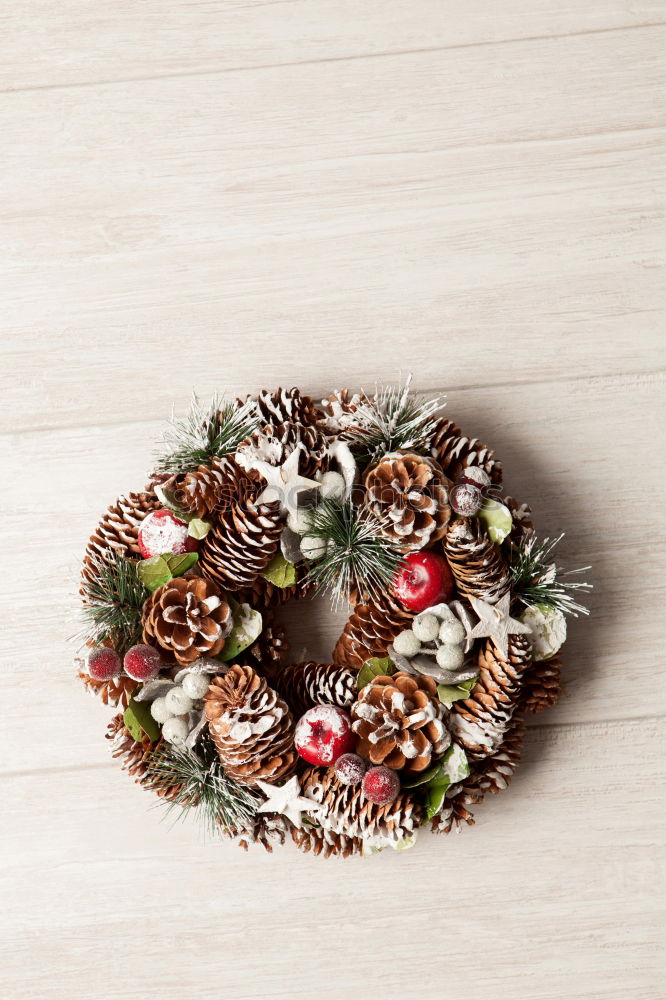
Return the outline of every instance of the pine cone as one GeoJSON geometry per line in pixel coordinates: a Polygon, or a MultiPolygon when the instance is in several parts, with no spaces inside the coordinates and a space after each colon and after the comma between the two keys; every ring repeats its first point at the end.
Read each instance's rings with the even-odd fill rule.
{"type": "Polygon", "coordinates": [[[317,410],[313,399],[308,396],[303,396],[297,386],[290,389],[279,388],[274,391],[263,390],[254,398],[261,423],[266,424],[277,424],[289,422],[311,425],[316,423],[318,418],[317,410]]]}
{"type": "Polygon", "coordinates": [[[189,513],[194,514],[199,518],[204,519],[213,512],[221,503],[226,507],[238,497],[237,485],[240,472],[230,458],[212,459],[209,466],[203,465],[177,478],[177,482],[174,486],[174,496],[176,503],[189,513]]]}
{"type": "Polygon", "coordinates": [[[355,413],[364,400],[364,396],[357,393],[352,395],[347,388],[337,390],[321,402],[322,411],[321,424],[326,433],[345,440],[349,432],[355,426],[355,413]]]}
{"type": "Polygon", "coordinates": [[[306,853],[310,852],[315,856],[321,855],[325,858],[333,856],[341,856],[345,858],[363,853],[363,839],[359,837],[348,836],[319,826],[307,826],[300,829],[292,826],[290,831],[292,838],[298,849],[306,853]]]}
{"type": "Polygon", "coordinates": [[[243,651],[243,658],[264,677],[270,679],[279,674],[289,647],[286,631],[269,611],[264,617],[263,629],[258,638],[250,647],[243,651]]]}
{"type": "Polygon", "coordinates": [[[287,705],[257,672],[248,666],[234,665],[224,676],[214,677],[205,700],[205,709],[211,735],[226,773],[240,782],[251,785],[260,780],[275,783],[292,774],[296,766],[297,756],[294,746],[294,721],[287,705]]]}
{"type": "Polygon", "coordinates": [[[360,786],[346,785],[339,782],[333,769],[308,767],[301,778],[301,794],[325,807],[317,814],[317,821],[325,831],[343,836],[349,840],[375,838],[395,844],[404,838],[416,833],[423,819],[423,808],[409,791],[402,791],[390,805],[379,806],[368,801],[360,786]]]}
{"type": "Polygon", "coordinates": [[[476,518],[455,520],[450,524],[443,544],[444,552],[461,594],[479,598],[494,605],[510,590],[510,575],[508,567],[502,557],[500,549],[490,539],[486,533],[481,522],[476,518]]]}
{"type": "Polygon", "coordinates": [[[87,689],[97,695],[105,705],[120,705],[125,709],[128,705],[131,697],[138,685],[136,681],[124,674],[106,681],[100,681],[90,677],[85,671],[80,671],[78,675],[87,689]]]}
{"type": "Polygon", "coordinates": [[[252,607],[260,610],[274,608],[293,600],[299,600],[311,592],[314,588],[314,583],[308,578],[307,571],[303,565],[296,566],[297,579],[295,584],[284,588],[276,586],[261,575],[257,576],[249,585],[239,590],[235,595],[239,603],[248,603],[252,607]]]}
{"type": "Polygon", "coordinates": [[[397,604],[399,603],[389,595],[385,594],[380,596],[377,602],[370,602],[356,606],[337,642],[332,657],[335,663],[347,666],[358,671],[369,657],[385,657],[388,648],[398,633],[408,628],[415,614],[397,604]]]}
{"type": "Polygon", "coordinates": [[[476,439],[462,436],[460,429],[450,420],[441,417],[437,422],[437,427],[430,443],[430,454],[438,462],[446,476],[454,482],[467,466],[476,466],[482,468],[489,476],[493,484],[500,484],[502,480],[502,465],[494,456],[494,452],[476,439]]]}
{"type": "Polygon", "coordinates": [[[297,719],[309,709],[319,704],[335,705],[341,708],[349,708],[356,699],[357,693],[357,673],[348,667],[312,661],[293,663],[280,672],[275,682],[278,689],[288,702],[297,719]]]}
{"type": "Polygon", "coordinates": [[[230,836],[239,836],[238,845],[247,852],[250,844],[257,844],[264,848],[268,853],[272,853],[274,843],[283,845],[286,838],[286,824],[281,816],[270,816],[266,814],[256,814],[250,828],[238,831],[229,831],[230,836]]]}
{"type": "Polygon", "coordinates": [[[231,608],[215,584],[198,577],[191,578],[177,577],[156,590],[144,603],[142,616],[144,641],[149,643],[152,638],[164,649],[172,653],[180,664],[187,665],[202,656],[214,656],[222,650],[225,640],[234,625],[231,608]]]}
{"type": "Polygon", "coordinates": [[[114,551],[131,558],[141,558],[138,542],[138,534],[141,523],[148,514],[162,507],[153,491],[148,492],[132,492],[122,496],[109,507],[91,537],[83,557],[82,576],[84,582],[92,582],[97,578],[98,572],[96,567],[99,563],[108,561],[114,551]]]}
{"type": "Polygon", "coordinates": [[[514,544],[519,544],[524,537],[533,530],[532,511],[528,504],[521,503],[511,496],[507,496],[502,501],[510,510],[513,524],[509,537],[510,541],[514,544]]]}
{"type": "Polygon", "coordinates": [[[317,472],[327,472],[331,462],[327,440],[323,434],[316,426],[289,423],[269,424],[258,430],[238,446],[236,456],[238,463],[247,473],[251,480],[255,482],[261,478],[260,474],[252,468],[252,461],[258,460],[267,462],[271,465],[281,465],[298,446],[302,445],[301,455],[299,459],[299,474],[307,478],[313,479],[317,472]]]}
{"type": "Polygon", "coordinates": [[[557,656],[547,660],[536,662],[525,675],[522,693],[521,706],[526,712],[537,713],[554,706],[558,700],[561,690],[561,661],[557,656]]]}
{"type": "Polygon", "coordinates": [[[388,538],[403,552],[420,549],[438,540],[445,534],[451,511],[448,501],[448,482],[437,465],[433,461],[412,453],[395,453],[386,456],[366,473],[365,480],[368,507],[382,524],[381,533],[388,538]]]}
{"type": "Polygon", "coordinates": [[[469,757],[476,759],[494,753],[502,744],[514,713],[518,705],[524,676],[531,664],[531,644],[529,636],[521,634],[509,635],[509,649],[508,658],[504,659],[491,639],[487,640],[479,651],[479,678],[468,699],[454,702],[449,718],[452,735],[465,749],[469,757]]]}
{"type": "Polygon", "coordinates": [[[438,698],[436,682],[429,677],[398,672],[390,676],[379,676],[363,688],[351,710],[353,731],[359,736],[357,752],[377,765],[382,764],[409,774],[425,770],[435,758],[442,755],[452,741],[443,721],[444,709],[438,698]]]}
{"type": "Polygon", "coordinates": [[[249,501],[235,504],[225,511],[220,511],[218,522],[205,538],[199,553],[198,566],[203,576],[215,582],[223,589],[235,591],[250,586],[266,567],[276,552],[282,527],[277,503],[257,505],[249,501]]]}
{"type": "Polygon", "coordinates": [[[138,742],[133,738],[124,723],[123,713],[118,713],[107,726],[106,739],[112,742],[112,758],[121,760],[122,768],[138,781],[146,774],[149,756],[155,745],[151,739],[144,732],[142,741],[138,742]]]}

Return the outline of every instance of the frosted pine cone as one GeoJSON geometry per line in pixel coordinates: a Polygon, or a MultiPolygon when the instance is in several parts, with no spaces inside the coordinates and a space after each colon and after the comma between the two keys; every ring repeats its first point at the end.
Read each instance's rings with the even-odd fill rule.
{"type": "Polygon", "coordinates": [[[385,457],[368,471],[365,477],[368,508],[382,524],[381,533],[391,540],[401,551],[417,550],[438,540],[445,534],[451,511],[448,501],[448,488],[450,484],[436,463],[419,455],[407,453],[395,453],[385,457]]]}
{"type": "Polygon", "coordinates": [[[266,567],[276,552],[282,527],[277,503],[257,505],[247,500],[220,512],[218,522],[205,538],[200,551],[198,565],[203,576],[217,583],[222,589],[235,591],[252,585],[256,578],[266,567]]]}
{"type": "Polygon", "coordinates": [[[368,658],[386,656],[388,647],[393,641],[397,634],[410,626],[414,613],[399,605],[397,601],[388,594],[383,594],[375,601],[357,605],[349,619],[333,651],[333,659],[336,663],[350,667],[358,671],[368,658]]]}
{"type": "Polygon", "coordinates": [[[309,425],[316,423],[318,416],[315,404],[311,397],[302,395],[297,386],[290,389],[279,388],[274,391],[263,390],[255,397],[246,397],[254,399],[261,424],[279,424],[285,422],[291,422],[309,425]]]}
{"type": "Polygon", "coordinates": [[[353,730],[359,737],[357,752],[375,764],[383,764],[393,769],[413,773],[425,770],[435,758],[441,756],[450,744],[451,738],[444,724],[444,706],[438,701],[436,681],[422,675],[413,676],[402,671],[390,676],[379,676],[363,688],[356,703],[352,706],[353,730]]]}
{"type": "Polygon", "coordinates": [[[506,594],[510,587],[510,573],[498,546],[493,543],[486,533],[481,522],[477,518],[463,519],[454,520],[449,526],[444,542],[444,552],[461,594],[482,599],[488,603],[494,604],[506,594]]]}
{"type": "Polygon", "coordinates": [[[349,708],[356,699],[357,691],[357,672],[347,667],[331,664],[309,661],[292,664],[281,671],[276,680],[276,685],[288,702],[297,717],[305,713],[308,709],[320,704],[334,705],[341,708],[349,708]]]}
{"type": "Polygon", "coordinates": [[[302,444],[301,459],[299,463],[299,474],[307,478],[313,479],[317,472],[326,472],[330,465],[330,458],[328,444],[325,437],[316,427],[288,422],[290,423],[270,424],[258,430],[238,446],[236,457],[239,464],[254,482],[262,477],[253,468],[253,461],[262,461],[275,466],[281,465],[298,446],[302,444]]]}
{"type": "Polygon", "coordinates": [[[321,424],[325,432],[345,440],[346,434],[355,426],[355,415],[358,408],[362,405],[364,397],[359,393],[351,394],[348,389],[337,390],[321,402],[322,412],[321,424]]]}
{"type": "Polygon", "coordinates": [[[161,508],[161,504],[153,491],[129,493],[120,497],[107,510],[90,539],[83,558],[82,578],[84,582],[91,582],[98,577],[98,565],[107,561],[115,553],[132,558],[140,559],[141,555],[138,540],[138,532],[144,518],[150,513],[161,508]]]}
{"type": "Polygon", "coordinates": [[[521,693],[521,707],[528,712],[537,713],[554,706],[559,698],[561,687],[561,662],[558,657],[553,657],[547,660],[537,662],[529,670],[525,676],[523,689],[521,693]]]}
{"type": "Polygon", "coordinates": [[[209,729],[226,773],[240,782],[251,785],[259,780],[275,783],[289,776],[295,769],[297,756],[294,746],[294,721],[287,705],[257,672],[248,666],[234,665],[223,677],[214,677],[205,700],[205,710],[209,723],[209,729]]]}
{"type": "Polygon", "coordinates": [[[143,614],[144,642],[154,640],[164,649],[173,654],[180,664],[187,665],[202,656],[214,656],[221,651],[233,625],[232,610],[214,583],[201,578],[176,577],[156,590],[144,603],[143,614]]]}
{"type": "Polygon", "coordinates": [[[430,442],[430,454],[440,465],[444,472],[454,482],[468,466],[480,467],[488,474],[493,484],[500,484],[502,480],[502,465],[495,457],[494,451],[484,445],[478,439],[462,436],[460,429],[451,420],[440,418],[430,442]]]}
{"type": "Polygon", "coordinates": [[[180,477],[174,491],[175,500],[186,512],[195,514],[199,518],[204,519],[214,511],[217,506],[225,501],[229,502],[234,495],[237,477],[237,472],[232,461],[226,458],[212,460],[210,466],[202,465],[180,477]]]}

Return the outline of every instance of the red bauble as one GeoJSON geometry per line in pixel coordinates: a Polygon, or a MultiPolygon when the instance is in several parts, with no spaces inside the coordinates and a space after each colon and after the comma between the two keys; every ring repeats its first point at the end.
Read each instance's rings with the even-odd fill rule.
{"type": "Polygon", "coordinates": [[[455,584],[453,576],[446,560],[432,551],[419,551],[408,554],[394,581],[394,593],[406,607],[418,613],[441,602],[449,602],[453,594],[455,584]]]}
{"type": "Polygon", "coordinates": [[[335,763],[340,756],[353,750],[355,743],[351,727],[351,719],[345,711],[333,705],[318,705],[307,711],[297,723],[294,740],[296,748],[301,757],[309,763],[318,766],[329,766],[335,763]]]}
{"type": "Polygon", "coordinates": [[[118,653],[113,649],[109,647],[96,647],[90,650],[87,659],[87,668],[90,677],[98,681],[106,681],[120,674],[122,670],[122,664],[118,653]]]}
{"type": "Polygon", "coordinates": [[[198,546],[198,541],[188,535],[188,525],[173,515],[170,511],[163,509],[154,512],[146,516],[142,522],[138,534],[138,540],[140,551],[144,558],[149,558],[166,553],[180,554],[196,550],[198,546]]]}
{"type": "Polygon", "coordinates": [[[481,506],[483,501],[483,497],[480,489],[469,483],[465,482],[461,482],[452,487],[449,494],[449,501],[452,508],[459,515],[465,517],[472,517],[477,513],[481,506]]]}
{"type": "Polygon", "coordinates": [[[376,766],[367,771],[362,781],[362,790],[368,800],[378,805],[388,805],[396,799],[400,790],[400,782],[396,772],[385,766],[376,766]]]}
{"type": "Polygon", "coordinates": [[[147,644],[137,644],[129,649],[125,655],[123,665],[126,674],[136,681],[143,682],[153,679],[160,671],[163,664],[158,650],[147,644]]]}

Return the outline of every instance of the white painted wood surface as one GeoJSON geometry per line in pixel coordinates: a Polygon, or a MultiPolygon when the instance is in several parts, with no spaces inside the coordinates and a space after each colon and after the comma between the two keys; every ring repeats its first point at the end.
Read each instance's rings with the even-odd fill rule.
{"type": "MultiPolygon", "coordinates": [[[[664,996],[663,613],[664,296],[666,140],[663,3],[455,0],[206,2],[33,0],[0,8],[2,328],[0,418],[3,578],[0,678],[2,682],[0,996],[4,1000],[235,998],[239,1000],[421,1000],[429,997],[656,1000],[664,996]],[[120,491],[140,486],[171,401],[183,407],[192,389],[238,391],[294,382],[317,394],[337,385],[369,385],[412,369],[421,389],[447,390],[449,415],[499,450],[511,491],[533,503],[543,531],[567,530],[563,557],[573,564],[594,563],[593,618],[573,624],[567,651],[566,693],[555,711],[531,720],[525,764],[508,792],[479,808],[477,825],[449,839],[423,836],[414,851],[346,862],[313,860],[289,848],[270,857],[203,842],[191,825],[171,827],[110,760],[102,734],[109,714],[74,683],[64,639],[72,631],[78,553],[99,514],[120,491]]],[[[325,654],[340,624],[319,615],[293,629],[293,645],[325,654]]]]}

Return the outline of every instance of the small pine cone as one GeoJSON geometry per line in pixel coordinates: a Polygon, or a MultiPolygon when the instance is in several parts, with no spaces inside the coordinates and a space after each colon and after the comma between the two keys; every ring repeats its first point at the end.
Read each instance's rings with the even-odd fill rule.
{"type": "Polygon", "coordinates": [[[390,594],[382,594],[377,600],[356,605],[334,649],[332,657],[335,663],[347,666],[358,671],[369,657],[386,657],[388,647],[399,633],[409,627],[415,614],[402,607],[390,594]]]}
{"type": "Polygon", "coordinates": [[[404,552],[420,549],[442,538],[452,513],[448,501],[448,488],[451,484],[443,475],[441,469],[430,459],[412,453],[394,453],[386,456],[366,473],[365,480],[368,507],[381,523],[381,533],[392,541],[397,548],[404,552]]]}
{"type": "Polygon", "coordinates": [[[202,656],[215,656],[221,651],[233,625],[232,609],[213,582],[197,577],[177,577],[155,590],[144,603],[142,615],[144,641],[149,643],[152,638],[164,649],[171,653],[181,665],[187,665],[202,656]]]}
{"type": "Polygon", "coordinates": [[[270,612],[265,614],[263,628],[257,640],[242,653],[243,658],[261,675],[270,679],[280,674],[282,665],[289,647],[286,631],[270,612]]]}
{"type": "Polygon", "coordinates": [[[510,541],[514,544],[519,544],[522,539],[533,530],[532,511],[529,504],[521,503],[511,496],[507,496],[502,501],[510,510],[512,518],[512,528],[509,537],[510,541]]]}
{"type": "Polygon", "coordinates": [[[250,844],[259,844],[267,853],[272,853],[274,844],[284,845],[286,837],[286,825],[282,817],[263,814],[257,814],[250,828],[238,832],[229,830],[229,835],[238,837],[238,846],[247,851],[250,844]]]}
{"type": "Polygon", "coordinates": [[[119,705],[125,709],[128,705],[131,697],[138,685],[136,681],[124,674],[105,681],[96,680],[81,670],[78,675],[87,689],[97,695],[105,705],[119,705]]]}
{"type": "Polygon", "coordinates": [[[250,586],[267,566],[277,549],[282,526],[278,503],[255,505],[249,499],[220,512],[218,522],[205,537],[199,553],[198,566],[203,576],[215,582],[223,589],[235,591],[250,586]]]}
{"type": "Polygon", "coordinates": [[[521,707],[528,712],[537,713],[554,706],[558,700],[561,690],[561,661],[557,656],[547,660],[536,662],[527,673],[525,677],[522,693],[521,707]]]}
{"type": "Polygon", "coordinates": [[[347,667],[331,664],[309,661],[292,664],[280,672],[275,682],[278,689],[290,706],[297,719],[309,709],[319,704],[335,705],[341,708],[349,708],[357,698],[357,672],[347,667]]]}
{"type": "Polygon", "coordinates": [[[107,726],[106,739],[112,742],[112,758],[120,759],[122,768],[139,782],[146,775],[149,756],[154,748],[155,744],[145,733],[141,742],[134,740],[124,723],[123,713],[118,713],[107,726]]]}
{"type": "Polygon", "coordinates": [[[316,406],[312,398],[308,396],[303,396],[297,386],[290,389],[279,388],[272,392],[268,390],[263,390],[255,397],[246,397],[254,399],[261,424],[277,424],[289,422],[311,425],[316,424],[318,417],[316,406]]]}
{"type": "Polygon", "coordinates": [[[480,649],[478,660],[480,671],[478,680],[468,699],[454,702],[449,718],[452,735],[464,748],[470,758],[477,759],[495,752],[503,743],[513,715],[518,706],[524,676],[531,664],[531,643],[528,636],[521,634],[511,634],[509,638],[509,653],[505,660],[491,639],[487,640],[480,649]]]}
{"type": "Polygon", "coordinates": [[[464,824],[473,825],[475,821],[473,814],[468,808],[470,803],[464,790],[460,790],[452,796],[445,798],[441,811],[431,820],[431,827],[434,833],[449,833],[453,830],[458,833],[462,830],[464,824]]]}
{"type": "Polygon", "coordinates": [[[429,767],[433,759],[441,756],[451,743],[451,737],[444,724],[444,708],[438,698],[436,681],[424,675],[411,675],[400,671],[390,676],[379,676],[363,688],[351,709],[352,728],[358,737],[357,752],[376,765],[385,765],[408,774],[423,771],[429,767]]]}
{"type": "Polygon", "coordinates": [[[82,576],[84,582],[93,582],[97,577],[97,565],[109,560],[114,551],[130,558],[141,558],[138,542],[138,532],[144,518],[150,513],[161,508],[159,500],[151,490],[146,492],[132,492],[122,496],[108,508],[89,541],[83,557],[82,576]]]}
{"type": "Polygon", "coordinates": [[[511,581],[509,569],[503,558],[499,547],[493,543],[486,533],[481,522],[477,518],[463,519],[454,520],[449,526],[444,542],[444,552],[456,582],[459,592],[467,597],[476,597],[493,604],[500,600],[509,590],[511,581]]]}
{"type": "Polygon", "coordinates": [[[209,723],[209,729],[226,773],[240,782],[251,785],[260,780],[274,783],[291,775],[295,769],[297,756],[294,746],[294,720],[286,703],[255,670],[248,666],[233,665],[225,675],[213,678],[205,699],[205,710],[209,723]]]}
{"type": "Polygon", "coordinates": [[[232,460],[225,458],[212,460],[209,466],[202,465],[178,478],[173,487],[174,498],[177,504],[190,514],[195,514],[198,518],[205,519],[221,504],[226,506],[237,497],[237,487],[238,471],[232,460]]]}
{"type": "Polygon", "coordinates": [[[494,456],[494,452],[476,439],[462,436],[460,429],[451,420],[440,418],[430,442],[430,453],[450,479],[455,481],[467,466],[476,466],[482,468],[489,476],[494,485],[502,483],[502,465],[494,456]]]}
{"type": "Polygon", "coordinates": [[[355,839],[377,838],[393,844],[416,833],[423,820],[423,808],[413,794],[404,789],[391,804],[380,806],[370,802],[365,796],[360,786],[346,785],[337,780],[333,769],[308,767],[301,778],[301,794],[324,806],[317,814],[317,820],[323,829],[332,833],[355,839]]]}
{"type": "Polygon", "coordinates": [[[363,838],[350,836],[317,826],[306,826],[302,828],[291,827],[291,833],[292,839],[298,848],[305,853],[311,853],[315,856],[323,855],[324,858],[335,856],[347,857],[362,854],[363,850],[363,838]]]}
{"type": "Polygon", "coordinates": [[[238,463],[247,473],[250,479],[256,482],[261,476],[253,467],[253,461],[264,461],[274,466],[281,465],[296,448],[301,447],[301,455],[299,459],[299,474],[307,478],[313,479],[317,473],[328,471],[331,461],[328,444],[325,436],[316,426],[306,425],[290,422],[275,424],[269,424],[258,430],[238,446],[235,457],[238,463]]]}
{"type": "Polygon", "coordinates": [[[321,424],[325,432],[345,440],[350,430],[354,428],[356,420],[355,416],[356,412],[363,402],[365,397],[358,393],[352,394],[346,389],[337,390],[321,402],[322,411],[321,424]]]}

